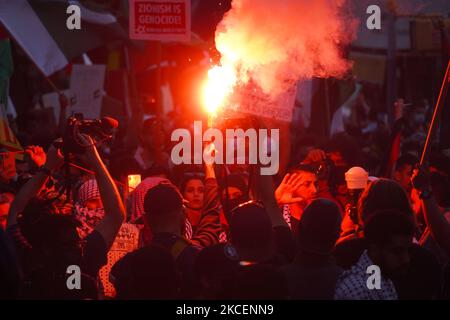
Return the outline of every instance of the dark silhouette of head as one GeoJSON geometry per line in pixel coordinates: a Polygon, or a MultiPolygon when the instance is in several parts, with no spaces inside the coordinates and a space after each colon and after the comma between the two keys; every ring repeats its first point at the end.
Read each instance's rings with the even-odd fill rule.
{"type": "Polygon", "coordinates": [[[144,206],[145,216],[144,223],[151,229],[153,233],[162,232],[172,232],[177,234],[181,234],[184,221],[184,216],[183,197],[175,186],[168,182],[162,182],[149,190],[148,190],[144,198],[144,206]]]}
{"type": "Polygon", "coordinates": [[[327,199],[315,199],[305,209],[298,226],[298,238],[300,251],[319,254],[330,254],[340,234],[341,214],[339,207],[335,202],[327,199]]]}
{"type": "Polygon", "coordinates": [[[410,250],[415,229],[415,225],[411,216],[404,212],[392,210],[383,210],[375,212],[368,217],[364,226],[364,235],[367,243],[369,255],[373,262],[380,267],[382,273],[390,277],[403,274],[407,272],[410,262],[410,250]]]}
{"type": "Polygon", "coordinates": [[[264,207],[256,201],[250,201],[240,205],[231,212],[230,231],[231,242],[236,249],[241,259],[241,260],[256,261],[263,261],[270,258],[272,253],[272,228],[271,221],[264,207]]]}
{"type": "Polygon", "coordinates": [[[383,179],[383,178],[371,182],[361,195],[358,204],[358,213],[360,221],[363,225],[368,218],[375,212],[381,210],[394,210],[402,212],[413,218],[413,212],[407,195],[399,183],[389,179],[383,179]]]}

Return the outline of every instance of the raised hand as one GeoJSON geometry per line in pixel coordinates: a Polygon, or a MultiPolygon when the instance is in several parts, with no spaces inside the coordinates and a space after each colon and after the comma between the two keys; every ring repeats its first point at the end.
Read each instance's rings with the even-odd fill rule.
{"type": "Polygon", "coordinates": [[[303,198],[299,197],[294,197],[293,194],[296,189],[300,187],[302,180],[301,174],[294,173],[292,174],[286,174],[282,181],[278,187],[275,192],[275,198],[278,204],[289,204],[303,201],[303,198]]]}
{"type": "Polygon", "coordinates": [[[84,147],[85,151],[82,157],[85,161],[91,165],[95,164],[96,163],[101,159],[96,148],[94,139],[88,135],[86,134],[81,133],[77,131],[76,133],[77,137],[77,139],[82,146],[84,147]]]}
{"type": "MultiPolygon", "coordinates": [[[[55,143],[50,146],[50,147],[47,152],[46,157],[45,167],[46,167],[50,170],[57,170],[63,163],[63,156],[61,152],[58,148],[54,146],[55,143]]],[[[57,140],[56,143],[61,143],[61,142],[57,140]]]]}
{"type": "Polygon", "coordinates": [[[37,167],[41,167],[42,166],[46,163],[46,155],[42,147],[38,146],[28,146],[25,150],[26,154],[28,154],[33,162],[35,163],[37,167]]]}

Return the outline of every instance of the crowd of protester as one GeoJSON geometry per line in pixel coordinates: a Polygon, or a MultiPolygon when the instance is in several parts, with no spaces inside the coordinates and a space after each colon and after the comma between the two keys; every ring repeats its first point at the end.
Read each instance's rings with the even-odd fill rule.
{"type": "Polygon", "coordinates": [[[148,117],[139,127],[140,133],[132,140],[126,126],[120,126],[111,142],[99,144],[89,135],[77,132],[75,140],[85,147],[81,153],[63,154],[61,131],[43,136],[36,119],[22,118],[17,130],[27,153],[8,166],[2,160],[0,199],[0,299],[98,299],[103,296],[98,271],[107,263],[108,253],[123,223],[139,226],[140,235],[138,248],[117,261],[111,269],[109,279],[114,286],[116,299],[436,299],[450,299],[450,208],[449,159],[434,146],[428,166],[417,166],[427,122],[425,109],[418,104],[412,112],[398,115],[392,128],[367,113],[327,139],[305,134],[292,145],[290,167],[276,176],[262,176],[254,165],[173,165],[170,158],[170,131],[180,125],[181,116],[173,113],[165,117],[148,117]],[[354,166],[362,167],[367,174],[362,188],[356,193],[349,189],[346,173],[354,166]],[[81,290],[67,287],[67,266],[78,265],[81,271],[81,290]],[[381,278],[374,282],[375,288],[368,286],[368,268],[374,265],[381,269],[381,278]],[[133,189],[125,184],[128,174],[140,174],[143,180],[133,189]],[[43,141],[39,147],[33,141],[43,141]]]}

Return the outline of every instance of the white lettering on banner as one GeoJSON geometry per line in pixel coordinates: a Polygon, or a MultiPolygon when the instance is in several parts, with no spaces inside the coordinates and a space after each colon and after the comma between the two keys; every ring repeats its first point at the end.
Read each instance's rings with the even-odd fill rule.
{"type": "Polygon", "coordinates": [[[130,0],[130,38],[138,40],[176,41],[190,41],[191,23],[191,15],[190,11],[191,5],[189,0],[130,0]]]}
{"type": "Polygon", "coordinates": [[[141,13],[152,13],[165,14],[172,13],[179,14],[183,12],[182,10],[182,6],[179,4],[160,4],[158,5],[142,3],[138,5],[138,12],[141,13]]]}
{"type": "Polygon", "coordinates": [[[180,16],[147,16],[143,15],[139,17],[139,22],[143,24],[154,24],[158,25],[163,24],[168,24],[170,25],[177,24],[181,25],[182,21],[180,16]]]}

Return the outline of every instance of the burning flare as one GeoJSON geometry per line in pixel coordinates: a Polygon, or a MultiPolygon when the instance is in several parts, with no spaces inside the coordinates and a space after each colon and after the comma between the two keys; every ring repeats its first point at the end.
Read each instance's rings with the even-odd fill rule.
{"type": "Polygon", "coordinates": [[[218,109],[235,87],[243,88],[252,83],[273,101],[296,85],[298,81],[315,77],[343,77],[351,66],[351,62],[344,58],[341,50],[355,38],[358,21],[352,17],[349,8],[350,0],[285,0],[281,1],[267,0],[233,0],[231,10],[227,12],[217,28],[215,37],[216,47],[221,54],[220,66],[210,70],[205,91],[205,103],[210,113],[218,109]]]}
{"type": "Polygon", "coordinates": [[[356,34],[357,20],[353,19],[348,6],[350,0],[285,0],[281,1],[265,0],[233,0],[231,10],[227,12],[217,28],[215,37],[217,50],[221,53],[221,65],[227,68],[232,68],[237,76],[240,85],[246,85],[250,80],[255,82],[264,92],[274,98],[286,91],[300,80],[315,77],[341,77],[350,69],[351,63],[342,56],[342,49],[352,41],[356,34]]]}
{"type": "Polygon", "coordinates": [[[203,90],[203,103],[206,110],[211,115],[215,114],[220,107],[223,107],[227,97],[230,95],[237,80],[236,75],[232,67],[230,65],[226,66],[215,66],[211,68],[208,72],[208,77],[205,86],[203,90]]]}

